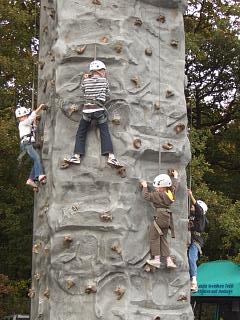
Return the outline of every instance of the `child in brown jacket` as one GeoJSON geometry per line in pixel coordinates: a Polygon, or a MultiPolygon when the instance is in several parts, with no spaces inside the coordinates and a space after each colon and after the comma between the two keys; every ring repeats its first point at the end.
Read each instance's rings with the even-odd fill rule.
{"type": "Polygon", "coordinates": [[[173,178],[171,179],[169,175],[165,174],[161,174],[155,177],[153,184],[155,191],[151,192],[148,191],[147,181],[141,181],[142,188],[142,192],[144,199],[153,203],[154,207],[156,208],[153,222],[150,227],[150,248],[152,259],[146,261],[148,264],[158,268],[160,267],[160,256],[164,257],[166,260],[166,264],[167,268],[176,268],[176,266],[172,260],[170,256],[170,251],[168,242],[167,237],[169,227],[173,238],[175,237],[174,232],[172,216],[171,212],[169,209],[171,205],[175,200],[175,194],[178,183],[178,172],[175,170],[172,171],[173,178]]]}

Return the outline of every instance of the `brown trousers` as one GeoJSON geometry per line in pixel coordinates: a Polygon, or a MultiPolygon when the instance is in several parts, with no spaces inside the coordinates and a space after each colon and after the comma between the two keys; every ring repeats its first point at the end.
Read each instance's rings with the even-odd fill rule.
{"type": "Polygon", "coordinates": [[[156,208],[156,212],[154,218],[155,221],[151,224],[150,229],[150,248],[151,254],[152,256],[156,256],[160,255],[161,256],[166,257],[170,255],[170,251],[168,242],[167,237],[169,228],[171,229],[172,237],[175,237],[174,232],[172,216],[172,213],[166,209],[160,208],[156,208]]]}

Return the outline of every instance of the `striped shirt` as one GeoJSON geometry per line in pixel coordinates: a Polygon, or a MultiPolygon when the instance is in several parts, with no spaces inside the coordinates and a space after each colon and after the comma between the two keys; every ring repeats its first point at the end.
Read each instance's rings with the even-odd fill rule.
{"type": "Polygon", "coordinates": [[[94,100],[98,101],[103,104],[106,102],[106,98],[109,97],[110,90],[109,89],[109,84],[106,78],[104,77],[94,76],[89,78],[85,78],[82,83],[81,89],[83,93],[84,98],[87,100],[93,100],[92,105],[93,103],[93,105],[92,109],[90,106],[86,107],[88,105],[86,104],[84,105],[83,112],[87,112],[87,113],[101,110],[105,110],[103,108],[98,106],[96,108],[96,104],[94,107],[94,100]]]}

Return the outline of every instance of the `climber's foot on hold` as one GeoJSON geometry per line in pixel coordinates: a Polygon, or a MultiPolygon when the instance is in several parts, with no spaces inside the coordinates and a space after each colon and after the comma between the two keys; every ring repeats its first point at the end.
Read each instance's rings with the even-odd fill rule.
{"type": "Polygon", "coordinates": [[[147,264],[151,266],[156,268],[160,268],[161,263],[160,260],[156,259],[150,259],[146,261],[147,264]]]}
{"type": "Polygon", "coordinates": [[[176,269],[177,268],[176,264],[175,264],[170,256],[166,258],[166,267],[169,269],[176,269]]]}
{"type": "Polygon", "coordinates": [[[42,184],[46,184],[46,175],[40,175],[38,178],[39,182],[42,184]]]}
{"type": "Polygon", "coordinates": [[[36,192],[38,191],[38,187],[36,183],[31,179],[28,179],[26,183],[26,185],[30,186],[31,188],[32,186],[33,191],[36,192]]]}
{"type": "Polygon", "coordinates": [[[80,159],[80,155],[76,154],[75,154],[70,157],[66,157],[65,156],[64,161],[69,163],[72,164],[80,164],[81,160],[80,159]]]}
{"type": "Polygon", "coordinates": [[[114,157],[114,155],[109,156],[111,155],[109,155],[107,162],[107,164],[115,168],[120,168],[124,166],[114,157]]]}

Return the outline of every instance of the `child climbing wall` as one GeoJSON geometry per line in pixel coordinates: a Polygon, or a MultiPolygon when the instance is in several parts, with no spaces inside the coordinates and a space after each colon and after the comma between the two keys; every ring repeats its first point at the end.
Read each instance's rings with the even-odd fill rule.
{"type": "Polygon", "coordinates": [[[36,110],[31,112],[32,110],[24,107],[20,107],[16,109],[15,114],[19,124],[20,147],[21,151],[26,151],[31,159],[33,160],[34,164],[31,170],[30,175],[26,183],[28,185],[32,187],[35,191],[39,188],[35,181],[37,181],[43,184],[46,183],[46,175],[43,174],[43,170],[39,154],[34,147],[35,139],[36,121],[37,115],[39,115],[42,110],[46,107],[44,104],[41,104],[36,110]]]}
{"type": "Polygon", "coordinates": [[[172,237],[175,237],[174,233],[174,229],[171,211],[169,209],[171,205],[175,200],[175,194],[178,183],[178,173],[175,169],[172,172],[173,176],[172,180],[169,175],[165,174],[161,174],[155,177],[153,184],[155,191],[150,193],[148,190],[147,181],[142,181],[140,182],[143,188],[142,191],[143,197],[148,201],[152,202],[155,208],[154,221],[150,227],[150,248],[152,259],[146,261],[148,264],[158,268],[160,267],[160,257],[164,257],[166,260],[166,264],[167,268],[175,268],[177,267],[170,257],[170,251],[167,236],[169,227],[171,229],[172,237]]]}
{"type": "Polygon", "coordinates": [[[108,127],[107,120],[107,113],[104,107],[107,98],[109,98],[109,86],[108,82],[106,78],[106,67],[103,61],[95,60],[91,62],[89,69],[91,73],[85,74],[83,82],[81,86],[82,91],[84,99],[86,100],[83,106],[82,117],[80,121],[79,127],[77,131],[75,144],[74,153],[71,157],[64,158],[64,161],[76,164],[80,164],[80,159],[84,156],[85,152],[85,145],[87,133],[88,130],[92,121],[95,120],[100,131],[101,143],[101,154],[108,156],[107,164],[116,167],[121,167],[121,165],[114,155],[113,151],[113,147],[108,127]]]}

